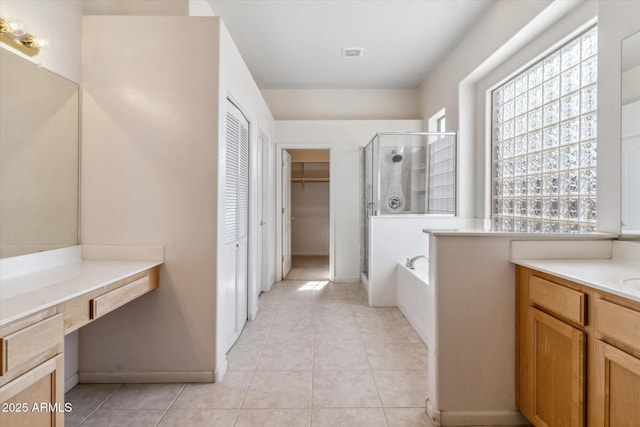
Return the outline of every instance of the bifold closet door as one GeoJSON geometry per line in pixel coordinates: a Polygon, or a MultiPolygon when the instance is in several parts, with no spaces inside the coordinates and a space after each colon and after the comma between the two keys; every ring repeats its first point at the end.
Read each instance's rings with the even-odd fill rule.
{"type": "Polygon", "coordinates": [[[224,242],[225,262],[219,268],[224,269],[223,280],[225,307],[225,332],[227,332],[227,350],[231,347],[239,335],[247,320],[248,274],[248,228],[249,206],[249,124],[247,120],[238,108],[230,102],[227,103],[226,124],[225,151],[226,157],[225,166],[224,242]]]}

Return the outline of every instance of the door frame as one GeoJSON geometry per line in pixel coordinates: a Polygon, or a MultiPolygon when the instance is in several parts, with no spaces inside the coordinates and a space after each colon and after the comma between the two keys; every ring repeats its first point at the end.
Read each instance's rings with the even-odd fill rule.
{"type": "Polygon", "coordinates": [[[282,258],[283,254],[282,239],[283,235],[282,214],[282,187],[283,183],[282,170],[282,151],[288,149],[328,149],[330,162],[329,169],[330,178],[329,185],[329,253],[330,271],[329,280],[333,281],[335,277],[335,193],[335,171],[334,144],[282,143],[276,144],[275,158],[277,162],[275,166],[276,170],[276,214],[278,219],[276,221],[276,281],[283,281],[282,272],[282,258]]]}

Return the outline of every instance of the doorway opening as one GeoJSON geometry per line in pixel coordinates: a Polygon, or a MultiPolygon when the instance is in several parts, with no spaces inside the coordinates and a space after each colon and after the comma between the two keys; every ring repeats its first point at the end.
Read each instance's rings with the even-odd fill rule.
{"type": "Polygon", "coordinates": [[[281,193],[282,215],[282,280],[330,280],[331,274],[330,264],[331,243],[330,186],[330,149],[308,149],[291,148],[282,150],[282,189],[281,193]]]}

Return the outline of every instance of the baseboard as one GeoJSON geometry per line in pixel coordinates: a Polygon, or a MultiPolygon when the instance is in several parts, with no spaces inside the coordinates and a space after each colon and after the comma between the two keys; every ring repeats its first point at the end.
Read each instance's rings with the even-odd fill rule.
{"type": "Polygon", "coordinates": [[[364,289],[367,293],[367,294],[369,293],[368,278],[364,273],[361,273],[360,277],[360,281],[364,289]]]}
{"type": "Polygon", "coordinates": [[[153,371],[149,372],[79,372],[79,383],[182,383],[186,382],[203,383],[210,383],[214,381],[214,372],[210,371],[153,371]]]}
{"type": "Polygon", "coordinates": [[[432,405],[430,400],[427,396],[425,403],[425,412],[427,416],[433,425],[437,427],[441,425],[441,414],[439,410],[435,409],[432,405]]]}
{"type": "Polygon", "coordinates": [[[79,383],[79,377],[78,372],[70,377],[66,379],[65,378],[64,387],[64,391],[65,393],[72,389],[74,387],[79,383]]]}
{"type": "Polygon", "coordinates": [[[358,276],[344,276],[340,277],[336,276],[333,281],[336,282],[345,282],[343,283],[350,282],[360,282],[360,277],[358,276]]]}
{"type": "Polygon", "coordinates": [[[222,379],[227,371],[228,367],[228,363],[227,358],[225,355],[223,362],[219,367],[215,369],[213,377],[213,381],[216,383],[222,380],[222,379]]]}
{"type": "Polygon", "coordinates": [[[503,426],[530,425],[530,423],[523,417],[519,411],[440,411],[440,426],[476,426],[480,425],[503,426]]]}

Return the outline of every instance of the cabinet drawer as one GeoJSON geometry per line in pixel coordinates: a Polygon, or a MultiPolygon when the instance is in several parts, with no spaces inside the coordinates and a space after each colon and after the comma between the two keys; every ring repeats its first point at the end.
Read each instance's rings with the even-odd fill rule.
{"type": "Polygon", "coordinates": [[[57,314],[8,335],[0,339],[0,376],[31,361],[38,363],[44,359],[51,357],[61,352],[63,348],[64,335],[63,326],[63,314],[57,314]]]}
{"type": "Polygon", "coordinates": [[[585,294],[583,293],[555,283],[536,276],[531,276],[529,286],[529,299],[535,304],[545,308],[557,314],[584,326],[585,324],[585,294]]]}
{"type": "Polygon", "coordinates": [[[640,351],[640,312],[629,309],[602,299],[597,299],[595,305],[596,327],[597,331],[602,334],[640,351]]]}
{"type": "Polygon", "coordinates": [[[102,316],[154,289],[157,287],[157,282],[153,280],[147,275],[126,285],[92,299],[90,303],[90,316],[92,320],[102,316]]]}

